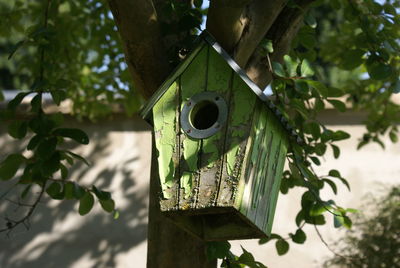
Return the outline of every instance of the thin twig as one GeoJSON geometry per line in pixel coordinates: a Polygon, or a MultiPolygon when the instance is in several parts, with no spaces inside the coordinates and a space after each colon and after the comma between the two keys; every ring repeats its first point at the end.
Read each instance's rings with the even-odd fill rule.
{"type": "Polygon", "coordinates": [[[321,241],[326,247],[329,251],[330,251],[335,255],[341,258],[346,259],[355,259],[359,260],[364,263],[366,262],[361,258],[347,255],[348,256],[342,255],[333,250],[329,245],[324,239],[322,235],[319,231],[315,223],[314,225],[314,229],[315,227],[316,232],[319,237],[321,241]]]}
{"type": "Polygon", "coordinates": [[[28,212],[25,216],[18,220],[14,220],[7,218],[6,219],[7,223],[7,227],[2,229],[0,229],[0,232],[8,232],[8,234],[16,227],[21,224],[23,224],[27,227],[29,227],[29,220],[32,214],[33,213],[42,197],[46,187],[46,183],[44,183],[40,192],[37,198],[33,204],[32,203],[31,207],[28,212]]]}

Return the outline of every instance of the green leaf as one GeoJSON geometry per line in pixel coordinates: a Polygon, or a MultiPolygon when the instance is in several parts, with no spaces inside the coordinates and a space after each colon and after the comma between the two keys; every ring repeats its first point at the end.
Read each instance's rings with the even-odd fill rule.
{"type": "Polygon", "coordinates": [[[337,228],[341,227],[342,225],[342,217],[340,216],[334,215],[334,227],[337,228]]]}
{"type": "Polygon", "coordinates": [[[86,159],[81,156],[76,154],[69,151],[66,151],[64,152],[70,155],[74,158],[79,160],[86,164],[88,166],[90,166],[90,164],[86,159]]]}
{"type": "Polygon", "coordinates": [[[77,183],[73,183],[74,188],[73,190],[73,194],[75,198],[76,199],[80,199],[84,196],[86,192],[85,189],[78,184],[77,183]]]}
{"type": "Polygon", "coordinates": [[[299,227],[304,220],[305,219],[304,214],[304,210],[300,210],[296,216],[295,221],[297,226],[299,227]]]}
{"type": "Polygon", "coordinates": [[[347,216],[343,216],[343,226],[347,228],[347,229],[351,229],[352,225],[352,223],[351,219],[347,216]]]}
{"type": "Polygon", "coordinates": [[[320,126],[318,123],[314,122],[311,122],[305,125],[305,129],[306,133],[311,133],[314,139],[318,139],[320,136],[321,135],[320,126]]]}
{"type": "Polygon", "coordinates": [[[308,25],[312,28],[316,28],[317,26],[317,22],[314,16],[313,16],[309,13],[311,12],[307,13],[304,19],[306,24],[308,25]]]}
{"type": "Polygon", "coordinates": [[[341,112],[345,112],[346,111],[346,107],[344,102],[338,100],[332,99],[327,99],[328,102],[332,104],[335,108],[341,112]]]}
{"type": "Polygon", "coordinates": [[[20,92],[15,96],[13,100],[10,101],[7,106],[7,109],[10,110],[14,111],[17,107],[27,95],[28,95],[32,92],[20,92]]]}
{"type": "Polygon", "coordinates": [[[306,236],[305,232],[301,229],[298,229],[295,234],[291,237],[293,242],[300,244],[303,244],[306,240],[306,236]]]}
{"type": "Polygon", "coordinates": [[[290,77],[294,77],[298,74],[296,72],[298,66],[298,62],[290,57],[289,55],[285,55],[284,58],[284,64],[288,74],[289,74],[290,77]]]}
{"type": "Polygon", "coordinates": [[[276,62],[272,62],[272,66],[273,72],[277,75],[281,77],[286,77],[286,75],[282,65],[280,63],[276,62]]]}
{"type": "Polygon", "coordinates": [[[20,154],[10,154],[5,160],[0,163],[0,180],[10,180],[16,173],[21,165],[22,164],[23,164],[26,160],[27,159],[20,154]]]}
{"type": "Polygon", "coordinates": [[[109,192],[98,190],[93,184],[92,189],[93,192],[99,200],[105,200],[103,201],[110,200],[111,198],[111,194],[109,192]]]}
{"type": "Polygon", "coordinates": [[[304,82],[306,81],[301,80],[297,80],[299,79],[295,80],[295,87],[297,91],[301,94],[307,94],[309,91],[309,87],[308,83],[304,82]]]}
{"type": "Polygon", "coordinates": [[[64,180],[66,180],[68,176],[68,169],[64,166],[66,165],[60,164],[61,178],[64,180]]]}
{"type": "Polygon", "coordinates": [[[261,43],[260,41],[260,46],[268,53],[273,53],[274,49],[273,48],[273,42],[271,40],[267,39],[262,39],[261,43]]]}
{"type": "Polygon", "coordinates": [[[29,122],[29,126],[30,128],[34,133],[39,134],[43,136],[45,136],[49,135],[51,130],[53,129],[55,125],[53,121],[49,119],[51,118],[50,117],[46,115],[42,115],[32,118],[29,122]]]}
{"type": "Polygon", "coordinates": [[[31,103],[31,111],[35,113],[38,113],[42,108],[42,94],[40,93],[36,95],[32,98],[31,103]]]}
{"type": "Polygon", "coordinates": [[[287,253],[289,249],[289,243],[286,241],[282,239],[278,239],[280,240],[277,240],[275,244],[278,255],[281,256],[287,253]]]}
{"type": "Polygon", "coordinates": [[[345,50],[343,56],[343,60],[341,63],[341,67],[346,70],[350,70],[354,69],[362,64],[364,61],[362,57],[365,53],[365,51],[360,49],[348,49],[350,50],[345,50]]]}
{"type": "Polygon", "coordinates": [[[340,148],[337,146],[333,144],[330,144],[333,151],[333,154],[335,159],[339,158],[340,154],[340,148]]]}
{"type": "Polygon", "coordinates": [[[89,139],[86,133],[83,131],[79,129],[73,128],[58,128],[53,131],[53,134],[59,136],[70,138],[81,144],[85,144],[85,145],[89,143],[89,139]]]}
{"type": "Polygon", "coordinates": [[[341,178],[341,175],[339,171],[334,169],[330,170],[328,175],[332,177],[341,178]]]}
{"type": "Polygon", "coordinates": [[[41,164],[40,168],[41,172],[44,177],[50,177],[56,172],[60,169],[60,153],[57,151],[51,155],[42,163],[41,164]]]}
{"type": "Polygon", "coordinates": [[[8,57],[8,60],[10,60],[19,48],[20,48],[25,44],[27,40],[22,40],[18,42],[13,46],[13,47],[8,57]]]}
{"type": "Polygon", "coordinates": [[[309,62],[307,61],[309,60],[304,59],[301,64],[300,71],[302,77],[314,76],[312,75],[314,75],[314,71],[311,66],[309,62]]]}
{"type": "Polygon", "coordinates": [[[120,215],[119,212],[120,211],[114,210],[113,215],[113,217],[115,220],[119,218],[120,215]]]}
{"type": "Polygon", "coordinates": [[[321,156],[325,154],[327,147],[328,146],[324,143],[317,143],[314,148],[317,155],[321,156]]]}
{"type": "Polygon", "coordinates": [[[318,225],[324,225],[326,223],[324,215],[317,215],[319,216],[314,216],[307,219],[306,220],[307,223],[318,225]]]}
{"type": "Polygon", "coordinates": [[[337,187],[335,183],[331,180],[326,178],[325,178],[321,181],[323,181],[329,185],[332,189],[332,191],[335,193],[333,194],[337,194],[337,187]]]}
{"type": "Polygon", "coordinates": [[[203,3],[203,0],[194,0],[194,6],[198,8],[202,8],[201,7],[203,3]]]}
{"type": "Polygon", "coordinates": [[[315,89],[324,97],[328,97],[328,88],[322,83],[321,82],[312,80],[304,79],[305,82],[308,83],[309,86],[315,89]]]}
{"type": "Polygon", "coordinates": [[[49,115],[49,119],[52,123],[53,121],[54,127],[57,127],[63,124],[64,120],[64,116],[63,114],[59,112],[60,113],[56,113],[49,115]]]}
{"type": "Polygon", "coordinates": [[[337,141],[344,140],[350,138],[350,134],[347,133],[347,132],[340,130],[336,131],[332,134],[331,140],[332,138],[332,141],[337,141]]]}
{"type": "Polygon", "coordinates": [[[8,127],[8,134],[12,137],[17,139],[21,139],[25,137],[27,133],[28,125],[26,121],[16,120],[12,122],[11,122],[8,127]]]}
{"type": "Polygon", "coordinates": [[[61,101],[65,100],[67,95],[66,96],[66,92],[63,90],[52,90],[50,93],[54,102],[58,105],[60,105],[61,101]]]}
{"type": "Polygon", "coordinates": [[[88,191],[87,190],[81,199],[80,198],[79,204],[79,208],[78,210],[80,215],[83,215],[81,216],[88,214],[91,210],[94,204],[94,198],[92,194],[88,191]]]}
{"type": "MultiPolygon", "coordinates": [[[[74,192],[74,188],[75,186],[73,182],[67,182],[64,186],[65,198],[68,200],[74,199],[75,197],[74,192]]],[[[79,199],[78,197],[77,199],[79,199]]]]}
{"type": "Polygon", "coordinates": [[[393,71],[393,69],[390,65],[380,62],[374,62],[374,63],[368,66],[367,64],[367,68],[368,72],[371,78],[375,80],[384,80],[388,78],[392,75],[393,71]]]}
{"type": "Polygon", "coordinates": [[[314,164],[318,165],[319,167],[321,164],[321,163],[318,157],[311,156],[310,158],[314,164]]]}
{"type": "Polygon", "coordinates": [[[254,256],[249,252],[246,250],[241,246],[243,252],[238,259],[238,261],[242,264],[247,265],[249,267],[256,267],[256,264],[254,256]]]}
{"type": "Polygon", "coordinates": [[[322,213],[326,212],[326,209],[321,202],[318,202],[314,204],[313,205],[310,210],[309,215],[315,217],[313,216],[318,216],[324,214],[322,213]]]}
{"type": "Polygon", "coordinates": [[[50,197],[54,199],[59,200],[63,199],[64,195],[62,191],[62,189],[61,185],[57,182],[54,182],[50,184],[46,190],[46,192],[50,197]]]}
{"type": "Polygon", "coordinates": [[[392,131],[388,133],[390,134],[389,135],[390,139],[393,143],[397,143],[398,141],[398,137],[396,133],[392,131]]]}
{"type": "Polygon", "coordinates": [[[393,83],[391,88],[393,93],[400,93],[400,79],[398,79],[394,84],[393,83]]]}
{"type": "Polygon", "coordinates": [[[36,151],[37,152],[37,156],[41,159],[46,159],[50,158],[55,151],[56,150],[57,142],[57,138],[55,137],[49,137],[51,138],[46,138],[40,142],[36,151]]]}
{"type": "Polygon", "coordinates": [[[110,213],[114,211],[115,207],[115,203],[113,199],[103,200],[100,199],[99,201],[103,210],[110,213]]]}
{"type": "Polygon", "coordinates": [[[231,246],[229,242],[225,241],[217,241],[215,242],[208,242],[207,245],[207,256],[209,260],[219,259],[223,259],[225,257],[229,255],[230,250],[231,246]]]}
{"type": "Polygon", "coordinates": [[[42,141],[43,137],[44,136],[36,135],[32,137],[27,146],[27,150],[34,150],[38,144],[42,141]]]}

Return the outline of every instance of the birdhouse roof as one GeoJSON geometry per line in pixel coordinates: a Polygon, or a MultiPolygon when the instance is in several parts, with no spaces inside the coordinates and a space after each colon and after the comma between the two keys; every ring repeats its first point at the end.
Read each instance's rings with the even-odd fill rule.
{"type": "Polygon", "coordinates": [[[199,53],[204,46],[208,45],[216,51],[228,64],[231,68],[243,81],[254,94],[261,100],[266,103],[266,105],[278,118],[284,128],[288,131],[289,135],[293,136],[298,143],[301,143],[302,141],[295,129],[289,124],[287,119],[270,100],[268,95],[263,92],[247,75],[246,73],[218,43],[213,36],[206,31],[203,31],[199,36],[196,42],[197,44],[194,48],[163,83],[157,91],[153,95],[140,113],[141,117],[145,119],[149,118],[150,112],[155,105],[174,82],[186,69],[192,61],[199,53]]]}

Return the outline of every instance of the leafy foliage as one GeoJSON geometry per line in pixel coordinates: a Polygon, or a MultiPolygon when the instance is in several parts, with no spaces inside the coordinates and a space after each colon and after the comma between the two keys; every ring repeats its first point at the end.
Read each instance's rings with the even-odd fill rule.
{"type": "MultiPolygon", "coordinates": [[[[122,106],[127,114],[131,115],[139,109],[141,101],[131,84],[114,21],[110,12],[103,1],[47,0],[43,1],[1,0],[2,19],[0,23],[0,49],[7,52],[0,55],[0,72],[6,73],[7,80],[0,80],[2,87],[22,89],[0,114],[0,119],[8,124],[8,133],[15,139],[29,139],[27,150],[32,154],[12,154],[0,162],[0,180],[15,180],[16,184],[25,187],[21,196],[29,195],[31,185],[39,185],[44,193],[57,200],[77,200],[79,204],[79,214],[84,215],[90,212],[96,198],[104,210],[118,216],[110,194],[93,186],[86,187],[68,180],[68,169],[76,161],[82,161],[89,165],[85,159],[70,151],[61,149],[65,138],[81,144],[89,143],[87,135],[79,129],[64,128],[62,114],[45,114],[42,107],[43,99],[48,95],[57,106],[67,99],[73,102],[73,112],[79,118],[87,117],[92,120],[109,114],[116,105],[122,106]],[[31,97],[27,119],[17,118],[22,103],[31,97]]],[[[273,79],[270,86],[274,94],[274,104],[278,109],[300,133],[301,146],[293,140],[288,155],[289,169],[284,172],[280,190],[284,194],[294,187],[304,187],[300,210],[295,219],[298,228],[285,238],[278,234],[272,234],[268,240],[260,240],[260,244],[274,240],[279,256],[285,254],[290,248],[289,241],[300,244],[305,242],[307,237],[303,230],[304,224],[319,225],[326,224],[331,218],[334,226],[350,228],[352,223],[348,215],[354,210],[342,208],[332,200],[323,200],[320,194],[321,189],[328,187],[336,194],[338,181],[350,188],[346,179],[336,170],[332,170],[326,175],[317,175],[312,167],[321,165],[323,156],[332,152],[335,158],[340,157],[340,147],[335,143],[350,137],[347,132],[330,130],[318,121],[318,114],[328,107],[343,113],[350,109],[365,111],[368,115],[366,121],[367,131],[360,140],[359,148],[370,142],[375,142],[384,147],[380,136],[388,134],[393,142],[397,142],[399,105],[393,101],[393,94],[400,93],[400,60],[399,29],[400,17],[398,13],[400,6],[398,1],[321,0],[316,2],[304,18],[304,24],[292,46],[292,50],[280,62],[270,61],[269,55],[274,52],[274,42],[265,36],[259,45],[261,53],[265,58],[273,79]]],[[[158,12],[170,64],[176,66],[189,50],[207,13],[202,0],[189,1],[167,0],[158,12]]],[[[210,244],[209,251],[210,258],[223,258],[224,267],[263,267],[245,249],[240,257],[231,254],[228,242],[210,244]]],[[[299,8],[294,1],[288,1],[288,7],[299,8]]],[[[21,221],[7,223],[8,229],[21,221]]],[[[4,98],[0,89],[0,100],[4,98]]]]}
{"type": "Polygon", "coordinates": [[[343,239],[338,240],[335,251],[340,253],[325,262],[325,267],[331,267],[336,264],[342,267],[397,267],[400,261],[398,251],[400,247],[400,205],[400,186],[393,186],[380,198],[369,196],[368,202],[364,213],[358,213],[355,219],[353,228],[347,232],[343,239]]]}

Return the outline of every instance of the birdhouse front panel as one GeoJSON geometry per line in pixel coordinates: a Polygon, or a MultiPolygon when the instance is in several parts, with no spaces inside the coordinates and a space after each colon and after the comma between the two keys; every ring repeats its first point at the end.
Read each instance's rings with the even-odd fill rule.
{"type": "Polygon", "coordinates": [[[160,199],[160,208],[180,226],[195,235],[206,240],[219,240],[264,237],[270,234],[288,143],[288,134],[273,110],[255,94],[254,89],[238,66],[225,53],[218,45],[202,41],[167,81],[147,109],[152,116],[161,188],[160,199]]]}

